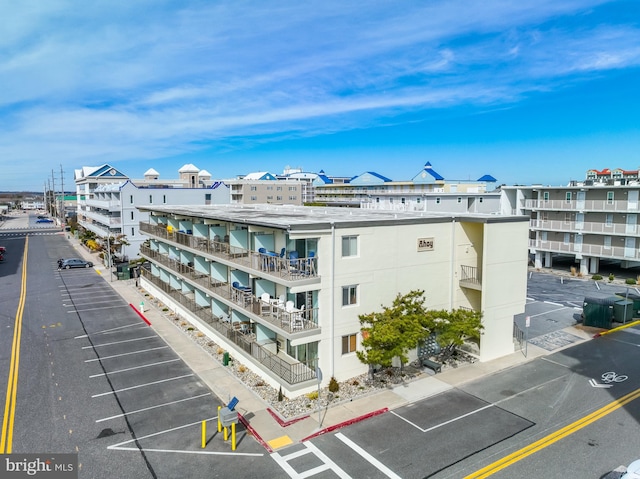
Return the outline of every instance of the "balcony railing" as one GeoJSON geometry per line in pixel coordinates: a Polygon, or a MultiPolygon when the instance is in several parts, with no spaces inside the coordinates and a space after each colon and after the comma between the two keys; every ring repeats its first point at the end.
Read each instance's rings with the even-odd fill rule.
{"type": "Polygon", "coordinates": [[[140,245],[140,254],[153,261],[162,265],[203,288],[208,292],[228,300],[238,306],[238,309],[248,314],[253,314],[265,322],[280,329],[285,332],[290,333],[313,330],[319,330],[318,321],[318,308],[313,308],[301,311],[297,309],[288,311],[274,302],[265,302],[258,298],[250,291],[234,288],[231,284],[212,278],[209,274],[195,270],[194,267],[190,266],[157,251],[153,250],[147,246],[140,245]]]}
{"type": "Polygon", "coordinates": [[[637,202],[631,203],[626,200],[614,200],[610,201],[605,199],[601,200],[570,200],[572,201],[560,200],[527,199],[522,202],[524,209],[550,210],[563,211],[584,211],[623,212],[633,212],[640,213],[637,202]]]}
{"type": "Polygon", "coordinates": [[[220,258],[257,271],[286,280],[298,280],[318,277],[317,270],[317,257],[312,257],[291,259],[284,257],[264,255],[258,252],[240,247],[232,246],[226,241],[217,240],[176,231],[169,231],[164,226],[152,225],[141,221],[140,226],[140,232],[158,237],[209,255],[214,258],[220,258]]]}
{"type": "Polygon", "coordinates": [[[638,226],[633,224],[619,223],[614,223],[608,224],[604,222],[581,222],[571,221],[567,222],[562,220],[544,220],[538,219],[536,220],[530,220],[530,228],[534,230],[569,232],[575,232],[599,234],[628,235],[636,235],[638,231],[638,226]]]}
{"type": "Polygon", "coordinates": [[[468,287],[474,289],[480,290],[482,285],[480,271],[478,267],[472,266],[461,265],[460,285],[468,287]]]}
{"type": "Polygon", "coordinates": [[[296,384],[316,379],[315,368],[315,361],[311,364],[297,362],[289,362],[269,351],[256,342],[254,337],[235,330],[230,323],[222,321],[211,313],[211,309],[197,304],[194,300],[187,297],[165,282],[154,276],[145,269],[141,269],[143,277],[178,303],[184,306],[219,334],[235,344],[241,351],[289,384],[296,384]]]}
{"type": "Polygon", "coordinates": [[[588,256],[624,260],[636,260],[640,259],[640,254],[637,247],[631,248],[627,248],[623,246],[617,246],[605,247],[604,245],[580,244],[572,242],[566,243],[559,241],[546,241],[530,239],[529,243],[529,247],[538,251],[546,251],[559,253],[576,254],[588,256]]]}

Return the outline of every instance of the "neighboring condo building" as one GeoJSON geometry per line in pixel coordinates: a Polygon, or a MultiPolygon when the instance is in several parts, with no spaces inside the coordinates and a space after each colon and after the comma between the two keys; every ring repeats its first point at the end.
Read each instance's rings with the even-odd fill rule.
{"type": "Polygon", "coordinates": [[[607,169],[601,171],[588,169],[585,181],[572,181],[566,186],[505,186],[501,188],[502,213],[530,216],[529,252],[536,268],[551,268],[555,258],[572,258],[582,275],[599,273],[601,261],[619,263],[622,268],[640,266],[640,231],[638,227],[638,218],[640,214],[640,187],[637,170],[607,169]]]}
{"type": "Polygon", "coordinates": [[[381,210],[456,213],[476,213],[491,214],[500,212],[500,193],[495,191],[488,191],[488,187],[497,181],[491,176],[487,174],[475,181],[461,180],[447,180],[433,169],[431,163],[427,162],[422,170],[409,180],[395,181],[374,172],[367,172],[352,178],[347,182],[334,182],[321,175],[315,182],[315,201],[330,206],[356,207],[381,210]]]}
{"type": "Polygon", "coordinates": [[[302,205],[306,194],[307,186],[309,182],[303,178],[278,177],[268,172],[255,172],[233,179],[223,180],[231,189],[230,204],[274,204],[279,205],[283,204],[302,205]]]}
{"type": "Polygon", "coordinates": [[[139,207],[148,217],[139,228],[151,241],[141,248],[141,255],[151,262],[150,271],[145,271],[140,284],[274,386],[290,398],[317,388],[316,367],[321,367],[325,384],[332,377],[342,381],[368,371],[355,354],[361,343],[359,315],[379,311],[398,295],[424,289],[428,309],[472,308],[483,313],[484,330],[480,342],[480,361],[487,361],[513,352],[513,316],[523,312],[526,298],[527,245],[528,218],[497,215],[449,215],[418,212],[396,212],[341,208],[262,205],[163,206],[146,204],[139,207]]]}
{"type": "Polygon", "coordinates": [[[144,174],[144,179],[136,180],[129,179],[124,173],[107,164],[99,167],[84,167],[75,171],[75,179],[77,195],[77,209],[78,225],[93,232],[106,243],[107,237],[115,238],[124,235],[128,244],[121,247],[120,255],[132,259],[138,256],[140,246],[147,238],[139,233],[139,223],[148,219],[148,213],[138,211],[138,206],[153,204],[194,204],[201,205],[229,203],[229,188],[221,182],[211,181],[211,175],[205,170],[201,170],[190,164],[184,165],[179,171],[179,179],[162,180],[156,170],[150,169],[144,174]]]}

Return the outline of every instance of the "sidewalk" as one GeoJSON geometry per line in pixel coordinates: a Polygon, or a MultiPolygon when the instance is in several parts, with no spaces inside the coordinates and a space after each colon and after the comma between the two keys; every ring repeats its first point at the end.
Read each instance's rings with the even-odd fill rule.
{"type": "MultiPolygon", "coordinates": [[[[529,344],[527,350],[527,357],[520,351],[489,362],[471,364],[448,370],[434,376],[423,377],[387,390],[335,405],[321,411],[315,411],[305,418],[288,424],[282,423],[270,413],[268,404],[247,387],[224,366],[214,359],[202,348],[188,337],[165,315],[155,307],[147,305],[148,301],[135,286],[135,280],[110,281],[108,270],[76,240],[68,235],[68,239],[78,251],[78,255],[94,262],[96,269],[123,299],[138,310],[141,302],[145,302],[144,317],[150,322],[152,327],[217,396],[221,400],[226,403],[234,396],[239,399],[238,410],[249,430],[270,452],[346,425],[442,392],[483,376],[521,364],[552,352],[529,344]]],[[[593,336],[585,331],[571,327],[565,331],[586,340],[593,336]]]]}

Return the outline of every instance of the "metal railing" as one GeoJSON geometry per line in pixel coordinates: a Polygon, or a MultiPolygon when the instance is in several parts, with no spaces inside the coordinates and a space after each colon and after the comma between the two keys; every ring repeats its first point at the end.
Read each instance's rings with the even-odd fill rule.
{"type": "Polygon", "coordinates": [[[171,258],[166,255],[154,250],[147,246],[140,245],[140,254],[150,260],[159,264],[204,288],[209,293],[221,297],[234,303],[242,311],[256,316],[268,323],[290,333],[319,329],[318,322],[318,308],[312,308],[305,310],[288,311],[276,303],[263,301],[255,296],[251,291],[235,288],[229,283],[214,279],[208,274],[197,270],[193,267],[171,258]]]}
{"type": "Polygon", "coordinates": [[[311,257],[291,259],[284,257],[268,255],[255,251],[231,245],[227,242],[177,231],[169,231],[166,227],[140,222],[140,231],[192,249],[209,255],[213,258],[220,258],[242,266],[286,280],[298,280],[318,277],[317,268],[318,257],[311,257]]]}
{"type": "Polygon", "coordinates": [[[142,269],[140,274],[147,280],[178,303],[184,306],[191,312],[201,319],[212,329],[233,343],[248,356],[259,363],[289,384],[295,384],[316,379],[315,368],[315,361],[311,364],[296,362],[289,362],[269,351],[256,342],[254,336],[246,334],[234,329],[231,323],[225,322],[213,315],[210,308],[199,305],[192,299],[187,297],[180,292],[146,270],[142,269]]]}
{"type": "Polygon", "coordinates": [[[472,266],[461,265],[461,271],[460,282],[463,282],[480,286],[481,284],[481,278],[480,271],[478,267],[472,266]]]}

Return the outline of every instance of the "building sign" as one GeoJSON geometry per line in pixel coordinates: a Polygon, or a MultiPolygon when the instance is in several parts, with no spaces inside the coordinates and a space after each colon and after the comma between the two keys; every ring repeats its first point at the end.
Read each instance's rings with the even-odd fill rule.
{"type": "Polygon", "coordinates": [[[417,246],[417,250],[418,252],[425,251],[432,251],[434,248],[434,238],[430,237],[432,238],[418,238],[417,246]]]}

